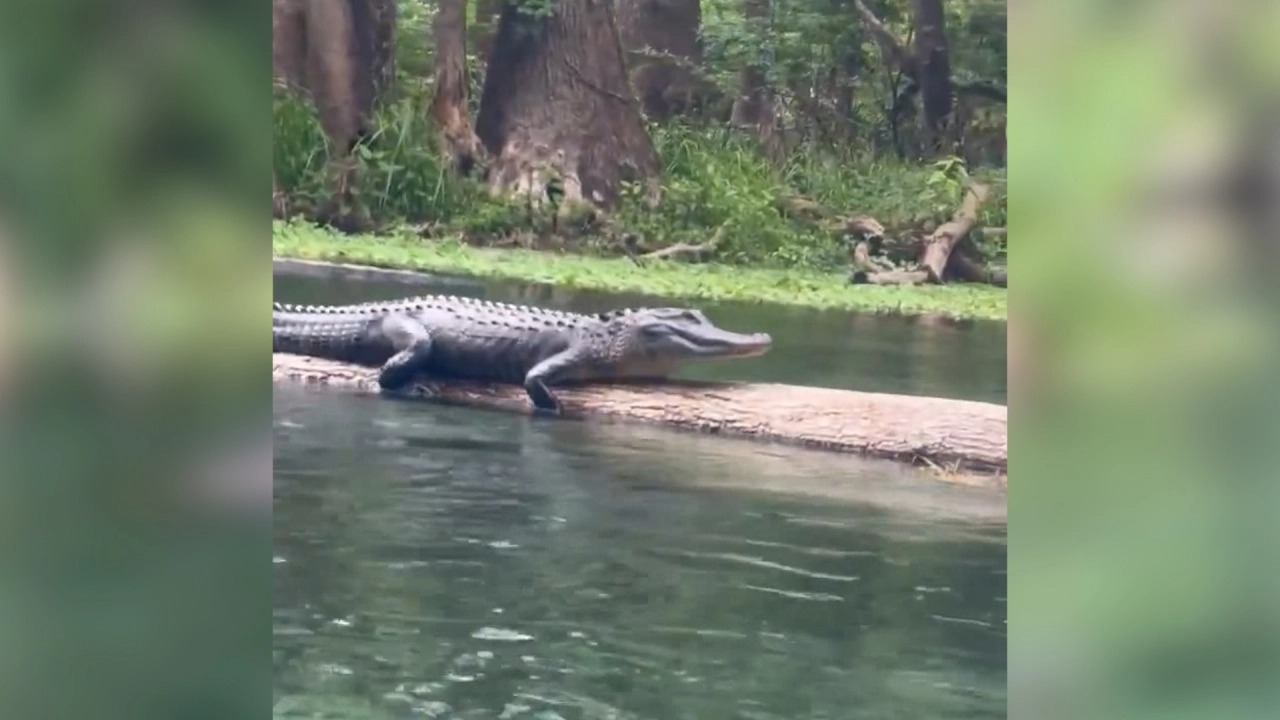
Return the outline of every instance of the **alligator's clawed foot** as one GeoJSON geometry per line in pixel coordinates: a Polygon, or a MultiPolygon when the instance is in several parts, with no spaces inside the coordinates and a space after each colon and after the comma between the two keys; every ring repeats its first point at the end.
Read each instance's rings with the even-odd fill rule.
{"type": "Polygon", "coordinates": [[[557,417],[561,415],[561,405],[542,380],[538,378],[533,378],[526,381],[525,388],[534,406],[534,415],[543,416],[557,417]]]}
{"type": "Polygon", "coordinates": [[[393,383],[385,383],[379,382],[379,390],[382,397],[407,399],[432,399],[438,397],[438,393],[427,386],[418,382],[416,378],[410,377],[399,382],[393,383]]]}
{"type": "Polygon", "coordinates": [[[380,394],[384,397],[394,399],[414,399],[425,398],[430,399],[436,395],[423,387],[411,382],[406,384],[394,387],[380,387],[380,394]]]}
{"type": "Polygon", "coordinates": [[[548,392],[533,398],[533,416],[540,417],[556,418],[562,416],[562,407],[559,401],[548,392]]]}
{"type": "Polygon", "coordinates": [[[547,391],[546,394],[534,398],[533,416],[538,417],[557,418],[563,416],[562,407],[559,401],[547,391]]]}

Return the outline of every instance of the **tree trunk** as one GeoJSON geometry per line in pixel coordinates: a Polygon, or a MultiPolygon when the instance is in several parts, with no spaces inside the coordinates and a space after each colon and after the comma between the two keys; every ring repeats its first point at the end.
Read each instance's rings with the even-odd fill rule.
{"type": "Polygon", "coordinates": [[[433,26],[435,49],[435,93],[430,109],[439,139],[439,151],[447,158],[454,169],[464,175],[469,174],[481,159],[481,145],[471,126],[467,101],[466,48],[466,0],[440,0],[433,26]]]}
{"type": "Polygon", "coordinates": [[[368,0],[304,0],[306,31],[306,85],[318,107],[321,122],[326,133],[341,153],[349,152],[357,141],[366,134],[373,104],[372,68],[374,63],[371,16],[368,0]]]}
{"type": "Polygon", "coordinates": [[[701,61],[702,54],[699,33],[701,22],[700,0],[617,0],[617,19],[620,38],[626,51],[631,80],[646,115],[653,120],[664,120],[693,111],[701,92],[701,84],[693,70],[701,61]],[[659,52],[673,57],[654,57],[659,52]]]}
{"type": "Polygon", "coordinates": [[[502,8],[502,0],[476,0],[475,7],[475,17],[470,29],[471,45],[482,63],[487,63],[490,57],[497,25],[502,8]]]}
{"type": "Polygon", "coordinates": [[[926,141],[931,153],[936,156],[945,153],[953,105],[953,90],[950,75],[948,47],[945,30],[945,20],[941,0],[915,0],[915,41],[914,53],[923,111],[926,141]]]}
{"type": "Polygon", "coordinates": [[[841,123],[839,137],[846,141],[855,140],[857,127],[856,122],[855,89],[858,78],[860,56],[852,50],[848,50],[843,53],[843,58],[839,68],[833,72],[835,80],[834,97],[834,103],[836,110],[836,116],[841,123]]]}
{"type": "Polygon", "coordinates": [[[624,181],[650,181],[650,195],[655,200],[659,161],[629,82],[610,0],[557,0],[551,17],[535,18],[522,11],[519,3],[508,3],[502,12],[494,50],[489,60],[477,123],[477,133],[493,159],[488,182],[494,191],[516,194],[539,206],[561,194],[567,200],[608,207],[618,200],[624,181]]]}
{"type": "Polygon", "coordinates": [[[303,0],[273,0],[273,82],[292,91],[305,91],[305,28],[303,0]]]}
{"type": "Polygon", "coordinates": [[[397,26],[397,0],[368,0],[371,4],[372,36],[372,67],[375,103],[387,100],[395,85],[396,68],[395,57],[397,26]]]}
{"type": "MultiPolygon", "coordinates": [[[[322,128],[333,149],[328,170],[334,190],[328,205],[319,215],[340,229],[350,232],[365,229],[369,224],[354,194],[355,164],[351,153],[356,143],[367,134],[374,101],[375,31],[369,0],[273,0],[273,76],[282,80],[292,89],[308,94],[316,106],[322,128]]],[[[278,195],[278,188],[273,188],[273,196],[278,195]]]]}
{"type": "MultiPolygon", "coordinates": [[[[767,79],[765,67],[759,63],[749,63],[739,70],[739,96],[734,104],[732,116],[733,124],[756,135],[764,155],[774,162],[779,162],[783,158],[784,150],[774,111],[774,97],[767,79]]],[[[744,15],[756,30],[756,37],[763,41],[771,31],[770,0],[743,0],[744,15]]]]}
{"type": "MultiPolygon", "coordinates": [[[[713,383],[670,381],[658,384],[597,384],[556,389],[566,419],[619,419],[813,447],[826,450],[926,464],[949,465],[970,473],[1007,473],[1007,407],[990,403],[773,384],[713,383]]],[[[273,381],[302,381],[362,393],[379,393],[375,370],[327,360],[275,352],[273,356],[273,381]]],[[[440,402],[529,414],[530,404],[526,391],[518,385],[425,381],[416,383],[416,395],[440,402]]],[[[1000,487],[1002,478],[939,474],[939,479],[987,483],[1000,487]]]]}
{"type": "Polygon", "coordinates": [[[276,219],[286,219],[288,214],[288,207],[285,195],[279,186],[278,177],[273,168],[272,205],[272,216],[276,219]]]}
{"type": "MultiPolygon", "coordinates": [[[[273,0],[273,92],[304,92],[305,54],[303,9],[298,0],[273,0]]],[[[286,219],[288,210],[285,193],[280,188],[277,173],[273,170],[272,203],[273,218],[286,219]]]]}

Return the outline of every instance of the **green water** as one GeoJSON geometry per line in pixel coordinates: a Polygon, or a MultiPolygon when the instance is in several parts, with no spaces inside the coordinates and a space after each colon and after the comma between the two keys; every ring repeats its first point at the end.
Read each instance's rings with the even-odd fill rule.
{"type": "MultiPolygon", "coordinates": [[[[275,692],[277,717],[598,718],[1005,718],[1005,498],[937,482],[896,465],[832,454],[630,425],[563,422],[286,386],[275,387],[275,692]]],[[[978,365],[1004,347],[993,328],[958,328],[820,318],[753,309],[713,308],[710,316],[728,326],[773,332],[792,361],[765,358],[748,369],[720,367],[727,376],[1003,400],[1003,378],[978,365]],[[913,332],[931,333],[941,348],[922,340],[900,343],[913,332]],[[784,338],[812,338],[812,345],[797,348],[784,338]]],[[[354,284],[281,277],[276,298],[304,302],[346,302],[429,290],[390,283],[354,284]]],[[[510,300],[530,290],[458,287],[450,291],[510,300]]],[[[579,296],[537,300],[541,303],[596,306],[602,299],[579,296]]]]}

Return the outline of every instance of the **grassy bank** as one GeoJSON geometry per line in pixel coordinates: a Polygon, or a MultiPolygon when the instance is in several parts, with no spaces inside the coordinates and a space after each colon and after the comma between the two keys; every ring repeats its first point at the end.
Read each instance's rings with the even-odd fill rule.
{"type": "Polygon", "coordinates": [[[640,267],[624,258],[607,258],[512,249],[477,248],[452,240],[424,240],[409,232],[377,236],[342,236],[302,223],[276,222],[273,226],[273,250],[276,257],[347,262],[388,268],[409,269],[476,277],[547,283],[580,289],[642,293],[671,298],[781,303],[815,308],[884,313],[917,314],[931,313],[960,318],[1006,320],[1007,294],[1003,289],[981,286],[882,287],[849,285],[842,273],[813,270],[752,268],[712,264],[694,265],[670,262],[652,262],[640,267]]]}

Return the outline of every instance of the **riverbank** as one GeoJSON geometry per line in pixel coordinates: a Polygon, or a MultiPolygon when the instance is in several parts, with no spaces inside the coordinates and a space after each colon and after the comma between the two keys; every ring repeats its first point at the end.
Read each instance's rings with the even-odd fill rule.
{"type": "Polygon", "coordinates": [[[273,254],[278,258],[338,262],[475,277],[545,283],[578,289],[638,293],[675,299],[779,303],[821,309],[840,309],[859,312],[910,315],[932,314],[961,319],[1007,320],[1007,290],[981,285],[914,286],[850,286],[843,274],[654,261],[642,267],[624,258],[606,258],[516,249],[476,248],[455,240],[425,240],[408,231],[380,236],[343,236],[305,223],[274,221],[273,226],[273,254]]]}

